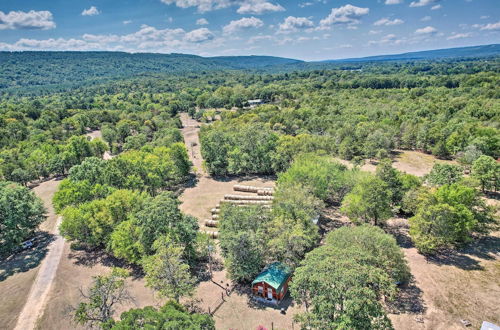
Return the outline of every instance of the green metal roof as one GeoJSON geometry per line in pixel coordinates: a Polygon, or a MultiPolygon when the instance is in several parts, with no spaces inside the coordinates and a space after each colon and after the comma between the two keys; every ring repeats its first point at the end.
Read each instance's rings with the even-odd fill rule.
{"type": "Polygon", "coordinates": [[[265,282],[279,292],[280,292],[283,286],[291,274],[291,269],[287,266],[279,262],[275,262],[267,266],[266,269],[259,274],[252,283],[252,285],[261,282],[265,282]]]}

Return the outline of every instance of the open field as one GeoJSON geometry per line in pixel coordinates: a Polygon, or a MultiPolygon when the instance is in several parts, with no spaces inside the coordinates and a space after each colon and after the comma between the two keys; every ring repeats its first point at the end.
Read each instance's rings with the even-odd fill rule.
{"type": "Polygon", "coordinates": [[[421,177],[429,173],[435,163],[440,163],[457,164],[453,161],[436,159],[434,156],[417,151],[403,150],[397,150],[395,158],[394,157],[393,167],[401,171],[417,176],[421,177]]]}
{"type": "Polygon", "coordinates": [[[460,321],[464,319],[472,322],[472,328],[478,329],[483,321],[500,324],[500,312],[498,301],[500,294],[500,232],[494,233],[473,243],[469,246],[456,252],[451,252],[443,256],[432,258],[427,258],[417,252],[416,248],[412,246],[407,233],[407,221],[403,219],[393,219],[389,224],[403,249],[414,279],[408,287],[402,289],[399,302],[401,314],[389,314],[396,329],[464,329],[460,321]],[[422,323],[415,320],[420,316],[422,323]]]}

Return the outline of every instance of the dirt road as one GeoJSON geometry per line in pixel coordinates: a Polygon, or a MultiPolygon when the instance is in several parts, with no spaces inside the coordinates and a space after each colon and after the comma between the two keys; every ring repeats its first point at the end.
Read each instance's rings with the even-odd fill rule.
{"type": "Polygon", "coordinates": [[[206,174],[203,169],[203,162],[201,154],[199,138],[198,134],[199,132],[199,127],[200,123],[193,119],[189,117],[188,113],[181,113],[180,117],[184,128],[181,129],[189,155],[195,169],[197,175],[206,176],[206,174]]]}
{"type": "Polygon", "coordinates": [[[42,262],[36,278],[32,286],[27,300],[23,309],[19,315],[15,330],[21,330],[34,329],[37,321],[44,309],[48,294],[52,285],[63,251],[64,245],[64,240],[60,234],[58,228],[63,218],[59,217],[52,231],[55,236],[55,240],[51,244],[45,259],[42,262]]]}
{"type": "MultiPolygon", "coordinates": [[[[91,132],[90,132],[85,135],[89,137],[92,139],[98,138],[102,139],[102,133],[100,130],[96,130],[91,132]]],[[[110,160],[113,156],[107,151],[105,151],[103,155],[103,159],[106,160],[110,160]]]]}
{"type": "Polygon", "coordinates": [[[52,206],[52,198],[59,185],[60,181],[54,179],[41,183],[33,189],[34,194],[41,198],[47,211],[47,219],[39,226],[40,234],[38,240],[38,246],[34,249],[24,251],[7,260],[0,262],[0,329],[14,329],[18,320],[24,324],[17,328],[29,329],[33,327],[27,326],[26,314],[35,314],[34,310],[39,302],[39,298],[44,290],[36,290],[31,288],[40,287],[34,283],[47,276],[46,270],[42,270],[43,267],[50,268],[55,266],[49,262],[47,266],[43,266],[45,260],[49,254],[53,254],[57,252],[54,248],[58,243],[54,239],[54,231],[57,227],[58,218],[52,206]],[[18,317],[23,314],[23,321],[18,317]],[[32,304],[35,299],[36,304],[32,304]]]}

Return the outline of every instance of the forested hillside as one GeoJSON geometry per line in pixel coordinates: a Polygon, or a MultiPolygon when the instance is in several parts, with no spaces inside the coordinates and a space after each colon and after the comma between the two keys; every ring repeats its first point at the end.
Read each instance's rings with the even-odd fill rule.
{"type": "Polygon", "coordinates": [[[0,93],[6,89],[11,92],[25,94],[31,92],[55,92],[86,85],[93,85],[100,84],[106,81],[127,78],[143,74],[180,74],[219,70],[262,69],[268,67],[300,63],[303,61],[267,56],[235,56],[206,58],[194,55],[176,54],[162,54],[140,53],[135,54],[118,52],[0,52],[0,93]]]}
{"type": "MultiPolygon", "coordinates": [[[[413,73],[429,71],[433,73],[434,59],[451,62],[461,59],[470,70],[475,70],[476,66],[470,67],[472,59],[491,59],[500,54],[499,45],[484,46],[450,49],[386,56],[318,62],[306,62],[294,59],[269,56],[232,56],[204,57],[182,54],[169,54],[105,52],[0,52],[0,94],[17,95],[40,95],[68,91],[75,88],[99,85],[139,76],[160,76],[169,80],[174,75],[184,75],[188,74],[203,75],[224,71],[226,75],[219,75],[217,80],[236,71],[243,71],[251,75],[256,72],[273,74],[281,72],[286,72],[334,69],[347,70],[384,71],[401,72],[400,66],[413,73]],[[398,65],[383,65],[383,61],[398,61],[398,65]]],[[[469,73],[462,68],[460,73],[469,73]]]]}

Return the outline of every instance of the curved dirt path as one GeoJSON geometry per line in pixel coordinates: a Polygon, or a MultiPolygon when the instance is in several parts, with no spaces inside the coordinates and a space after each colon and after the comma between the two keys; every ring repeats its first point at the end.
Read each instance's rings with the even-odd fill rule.
{"type": "Polygon", "coordinates": [[[62,255],[64,246],[64,240],[60,234],[58,228],[63,218],[59,216],[54,227],[53,233],[55,237],[54,241],[50,244],[49,250],[45,258],[42,262],[35,280],[32,286],[27,300],[18,318],[15,330],[21,330],[34,329],[38,319],[41,315],[44,309],[46,301],[62,255]]]}

